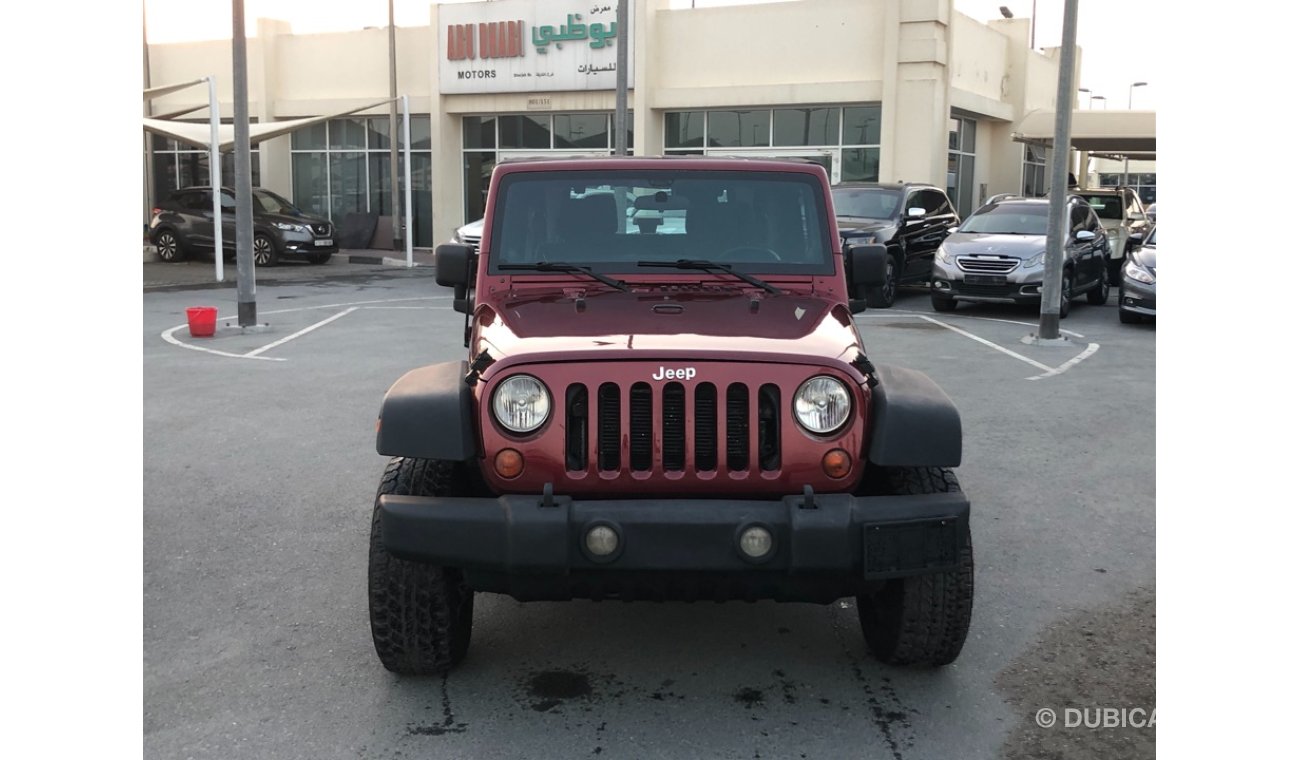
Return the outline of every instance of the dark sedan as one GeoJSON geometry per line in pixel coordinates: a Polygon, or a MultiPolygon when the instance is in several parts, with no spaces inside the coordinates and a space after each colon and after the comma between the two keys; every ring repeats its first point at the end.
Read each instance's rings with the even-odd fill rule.
{"type": "Polygon", "coordinates": [[[1122,323],[1134,323],[1156,318],[1156,232],[1154,227],[1139,247],[1130,251],[1123,266],[1119,292],[1119,315],[1122,323]]]}
{"type": "MultiPolygon", "coordinates": [[[[272,266],[286,258],[303,259],[313,264],[324,264],[338,249],[336,230],[329,220],[307,214],[279,195],[259,187],[252,190],[254,239],[253,256],[256,266],[272,266]]],[[[211,189],[207,187],[191,187],[175,191],[153,211],[149,235],[163,261],[176,261],[197,250],[212,251],[215,247],[215,230],[211,189]]],[[[233,189],[223,188],[221,193],[222,247],[227,257],[235,254],[235,198],[233,189]]]]}

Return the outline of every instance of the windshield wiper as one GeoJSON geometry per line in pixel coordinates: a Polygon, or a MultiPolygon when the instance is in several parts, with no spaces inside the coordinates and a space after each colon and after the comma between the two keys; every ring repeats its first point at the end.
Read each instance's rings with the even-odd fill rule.
{"type": "Polygon", "coordinates": [[[638,261],[637,265],[643,267],[655,267],[702,270],[707,271],[721,271],[732,275],[748,283],[771,293],[780,294],[780,290],[774,286],[756,277],[734,270],[730,265],[704,260],[680,259],[674,262],[654,261],[638,261]]]}
{"type": "Polygon", "coordinates": [[[589,267],[564,262],[544,261],[544,262],[509,264],[499,264],[497,268],[504,271],[551,271],[580,273],[585,274],[602,283],[627,293],[631,290],[622,280],[615,280],[599,273],[595,272],[589,267]]]}

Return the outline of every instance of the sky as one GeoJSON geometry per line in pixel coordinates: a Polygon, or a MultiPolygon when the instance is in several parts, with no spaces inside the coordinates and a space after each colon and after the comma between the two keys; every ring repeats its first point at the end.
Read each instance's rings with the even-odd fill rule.
{"type": "MultiPolygon", "coordinates": [[[[1084,49],[1082,86],[1107,99],[1089,103],[1083,95],[1078,102],[1080,108],[1127,108],[1131,82],[1146,81],[1149,85],[1132,89],[1133,108],[1154,110],[1160,89],[1155,69],[1156,49],[1145,30],[1158,29],[1157,0],[1080,0],[1077,43],[1084,49]]],[[[296,33],[340,31],[387,26],[387,0],[353,0],[349,2],[321,2],[317,0],[245,0],[245,16],[250,36],[259,17],[287,19],[296,33]]],[[[176,42],[230,38],[230,0],[144,0],[148,38],[151,43],[176,42]]],[[[1064,0],[955,0],[955,10],[980,21],[1000,18],[999,7],[1004,5],[1017,17],[1027,17],[1037,11],[1035,46],[1052,48],[1060,44],[1064,0]]],[[[394,0],[394,13],[397,26],[420,26],[429,24],[429,0],[394,0]]],[[[731,5],[781,0],[670,0],[670,7],[731,5]]]]}

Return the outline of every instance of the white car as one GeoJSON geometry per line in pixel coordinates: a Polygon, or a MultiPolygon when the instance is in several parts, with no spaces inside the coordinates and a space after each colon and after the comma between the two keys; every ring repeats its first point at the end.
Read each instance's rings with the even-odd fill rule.
{"type": "Polygon", "coordinates": [[[461,226],[456,230],[452,239],[450,242],[460,244],[467,245],[477,251],[483,232],[484,220],[480,219],[461,226]]]}

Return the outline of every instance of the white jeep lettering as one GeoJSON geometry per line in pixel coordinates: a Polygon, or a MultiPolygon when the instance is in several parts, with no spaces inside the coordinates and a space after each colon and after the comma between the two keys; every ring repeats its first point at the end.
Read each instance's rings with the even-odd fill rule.
{"type": "Polygon", "coordinates": [[[696,376],[697,372],[694,367],[689,367],[676,369],[672,369],[662,366],[652,375],[652,379],[657,380],[691,380],[696,376]]]}

